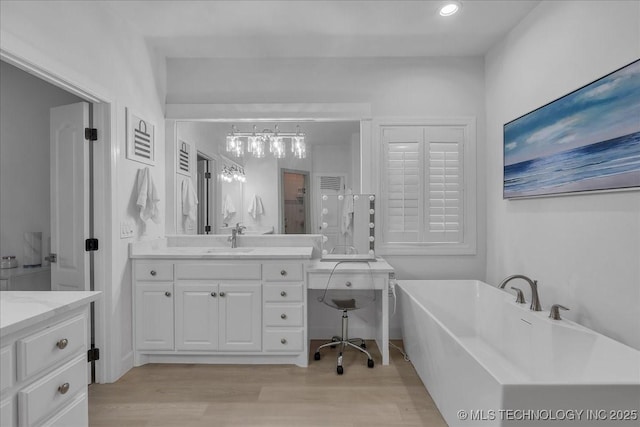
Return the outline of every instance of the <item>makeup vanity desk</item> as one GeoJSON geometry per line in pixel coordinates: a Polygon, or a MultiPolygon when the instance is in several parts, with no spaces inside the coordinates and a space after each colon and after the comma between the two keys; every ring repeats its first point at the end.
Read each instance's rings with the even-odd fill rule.
{"type": "MultiPolygon", "coordinates": [[[[375,340],[382,356],[382,365],[389,365],[389,300],[388,296],[389,290],[389,273],[393,273],[394,269],[383,258],[378,258],[369,262],[371,270],[358,267],[349,268],[348,264],[342,264],[346,266],[333,273],[339,277],[338,282],[350,283],[357,287],[360,283],[364,287],[368,286],[371,271],[375,289],[380,291],[380,298],[376,297],[375,323],[376,327],[376,333],[375,340]]],[[[307,267],[307,289],[324,290],[330,275],[337,262],[317,259],[312,259],[307,267]]]]}

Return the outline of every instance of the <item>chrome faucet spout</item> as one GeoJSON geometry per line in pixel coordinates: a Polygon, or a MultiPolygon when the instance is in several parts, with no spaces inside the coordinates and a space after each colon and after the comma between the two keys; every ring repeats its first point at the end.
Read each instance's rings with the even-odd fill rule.
{"type": "Polygon", "coordinates": [[[537,281],[531,279],[526,276],[520,274],[516,274],[508,277],[503,280],[498,286],[499,289],[503,289],[507,283],[514,279],[522,279],[526,281],[530,285],[531,289],[532,297],[530,308],[530,310],[535,311],[542,311],[537,286],[537,281]]]}
{"type": "Polygon", "coordinates": [[[237,238],[238,230],[235,228],[230,231],[232,231],[232,235],[228,237],[228,241],[231,242],[231,248],[237,248],[237,238]]]}

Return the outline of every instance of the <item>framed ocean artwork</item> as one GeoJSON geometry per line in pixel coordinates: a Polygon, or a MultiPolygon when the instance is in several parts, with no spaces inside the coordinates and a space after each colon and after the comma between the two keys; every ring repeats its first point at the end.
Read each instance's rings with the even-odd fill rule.
{"type": "Polygon", "coordinates": [[[503,195],[505,199],[624,189],[640,189],[640,59],[504,125],[504,158],[503,195]]]}

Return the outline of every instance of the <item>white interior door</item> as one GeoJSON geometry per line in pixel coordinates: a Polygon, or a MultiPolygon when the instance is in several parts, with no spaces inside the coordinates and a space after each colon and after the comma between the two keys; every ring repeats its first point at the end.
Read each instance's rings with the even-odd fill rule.
{"type": "Polygon", "coordinates": [[[85,239],[89,237],[89,194],[90,190],[89,173],[89,146],[84,137],[84,129],[89,126],[89,104],[84,102],[57,107],[50,109],[50,156],[51,160],[50,177],[51,209],[51,252],[56,255],[56,261],[51,263],[52,290],[57,291],[70,290],[75,291],[90,290],[89,252],[85,252],[85,239]]]}

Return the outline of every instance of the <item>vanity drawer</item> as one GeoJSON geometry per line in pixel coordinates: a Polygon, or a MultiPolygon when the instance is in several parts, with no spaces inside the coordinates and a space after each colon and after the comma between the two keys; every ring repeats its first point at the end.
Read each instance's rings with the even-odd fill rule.
{"type": "Polygon", "coordinates": [[[58,427],[81,426],[88,426],[88,398],[87,393],[80,393],[69,405],[61,410],[57,414],[42,425],[41,427],[58,427]]]}
{"type": "Polygon", "coordinates": [[[218,263],[214,264],[208,263],[200,264],[176,264],[175,269],[176,279],[197,280],[231,280],[238,279],[243,280],[250,279],[259,280],[261,277],[261,264],[249,263],[218,263]]]}
{"type": "Polygon", "coordinates": [[[264,340],[263,347],[265,351],[294,352],[298,352],[303,350],[304,331],[301,329],[297,330],[266,330],[264,333],[264,340]]]}
{"type": "Polygon", "coordinates": [[[303,283],[298,283],[296,284],[266,284],[263,286],[264,302],[303,302],[303,283]]]}
{"type": "Polygon", "coordinates": [[[5,427],[13,427],[17,426],[15,404],[15,400],[13,395],[8,398],[0,402],[0,426],[5,427]]]}
{"type": "Polygon", "coordinates": [[[60,323],[17,341],[18,377],[22,380],[79,352],[84,355],[87,348],[87,336],[86,317],[81,315],[60,323]]]}
{"type": "Polygon", "coordinates": [[[87,366],[86,355],[82,354],[71,362],[25,388],[18,393],[18,409],[20,424],[30,426],[34,424],[44,416],[70,402],[79,391],[86,390],[87,384],[87,366]]]}
{"type": "Polygon", "coordinates": [[[0,349],[0,372],[2,373],[0,376],[0,393],[9,388],[14,384],[15,378],[15,369],[14,346],[10,345],[0,349]]]}
{"type": "Polygon", "coordinates": [[[288,305],[266,304],[264,307],[264,326],[289,327],[298,327],[303,326],[303,308],[302,304],[288,305]]]}
{"type": "MultiPolygon", "coordinates": [[[[372,276],[367,273],[338,273],[333,275],[332,280],[332,289],[371,289],[371,284],[372,276]]],[[[326,273],[313,273],[308,276],[310,290],[311,289],[326,289],[330,274],[326,273]]],[[[384,288],[386,277],[386,275],[378,274],[373,275],[374,288],[380,290],[384,288]]]]}
{"type": "Polygon", "coordinates": [[[135,266],[135,276],[136,280],[151,281],[173,281],[173,264],[169,263],[153,263],[137,262],[135,266]]]}
{"type": "Polygon", "coordinates": [[[303,280],[303,271],[302,264],[298,263],[278,263],[274,264],[265,264],[263,267],[263,278],[267,281],[299,281],[303,280]]]}

